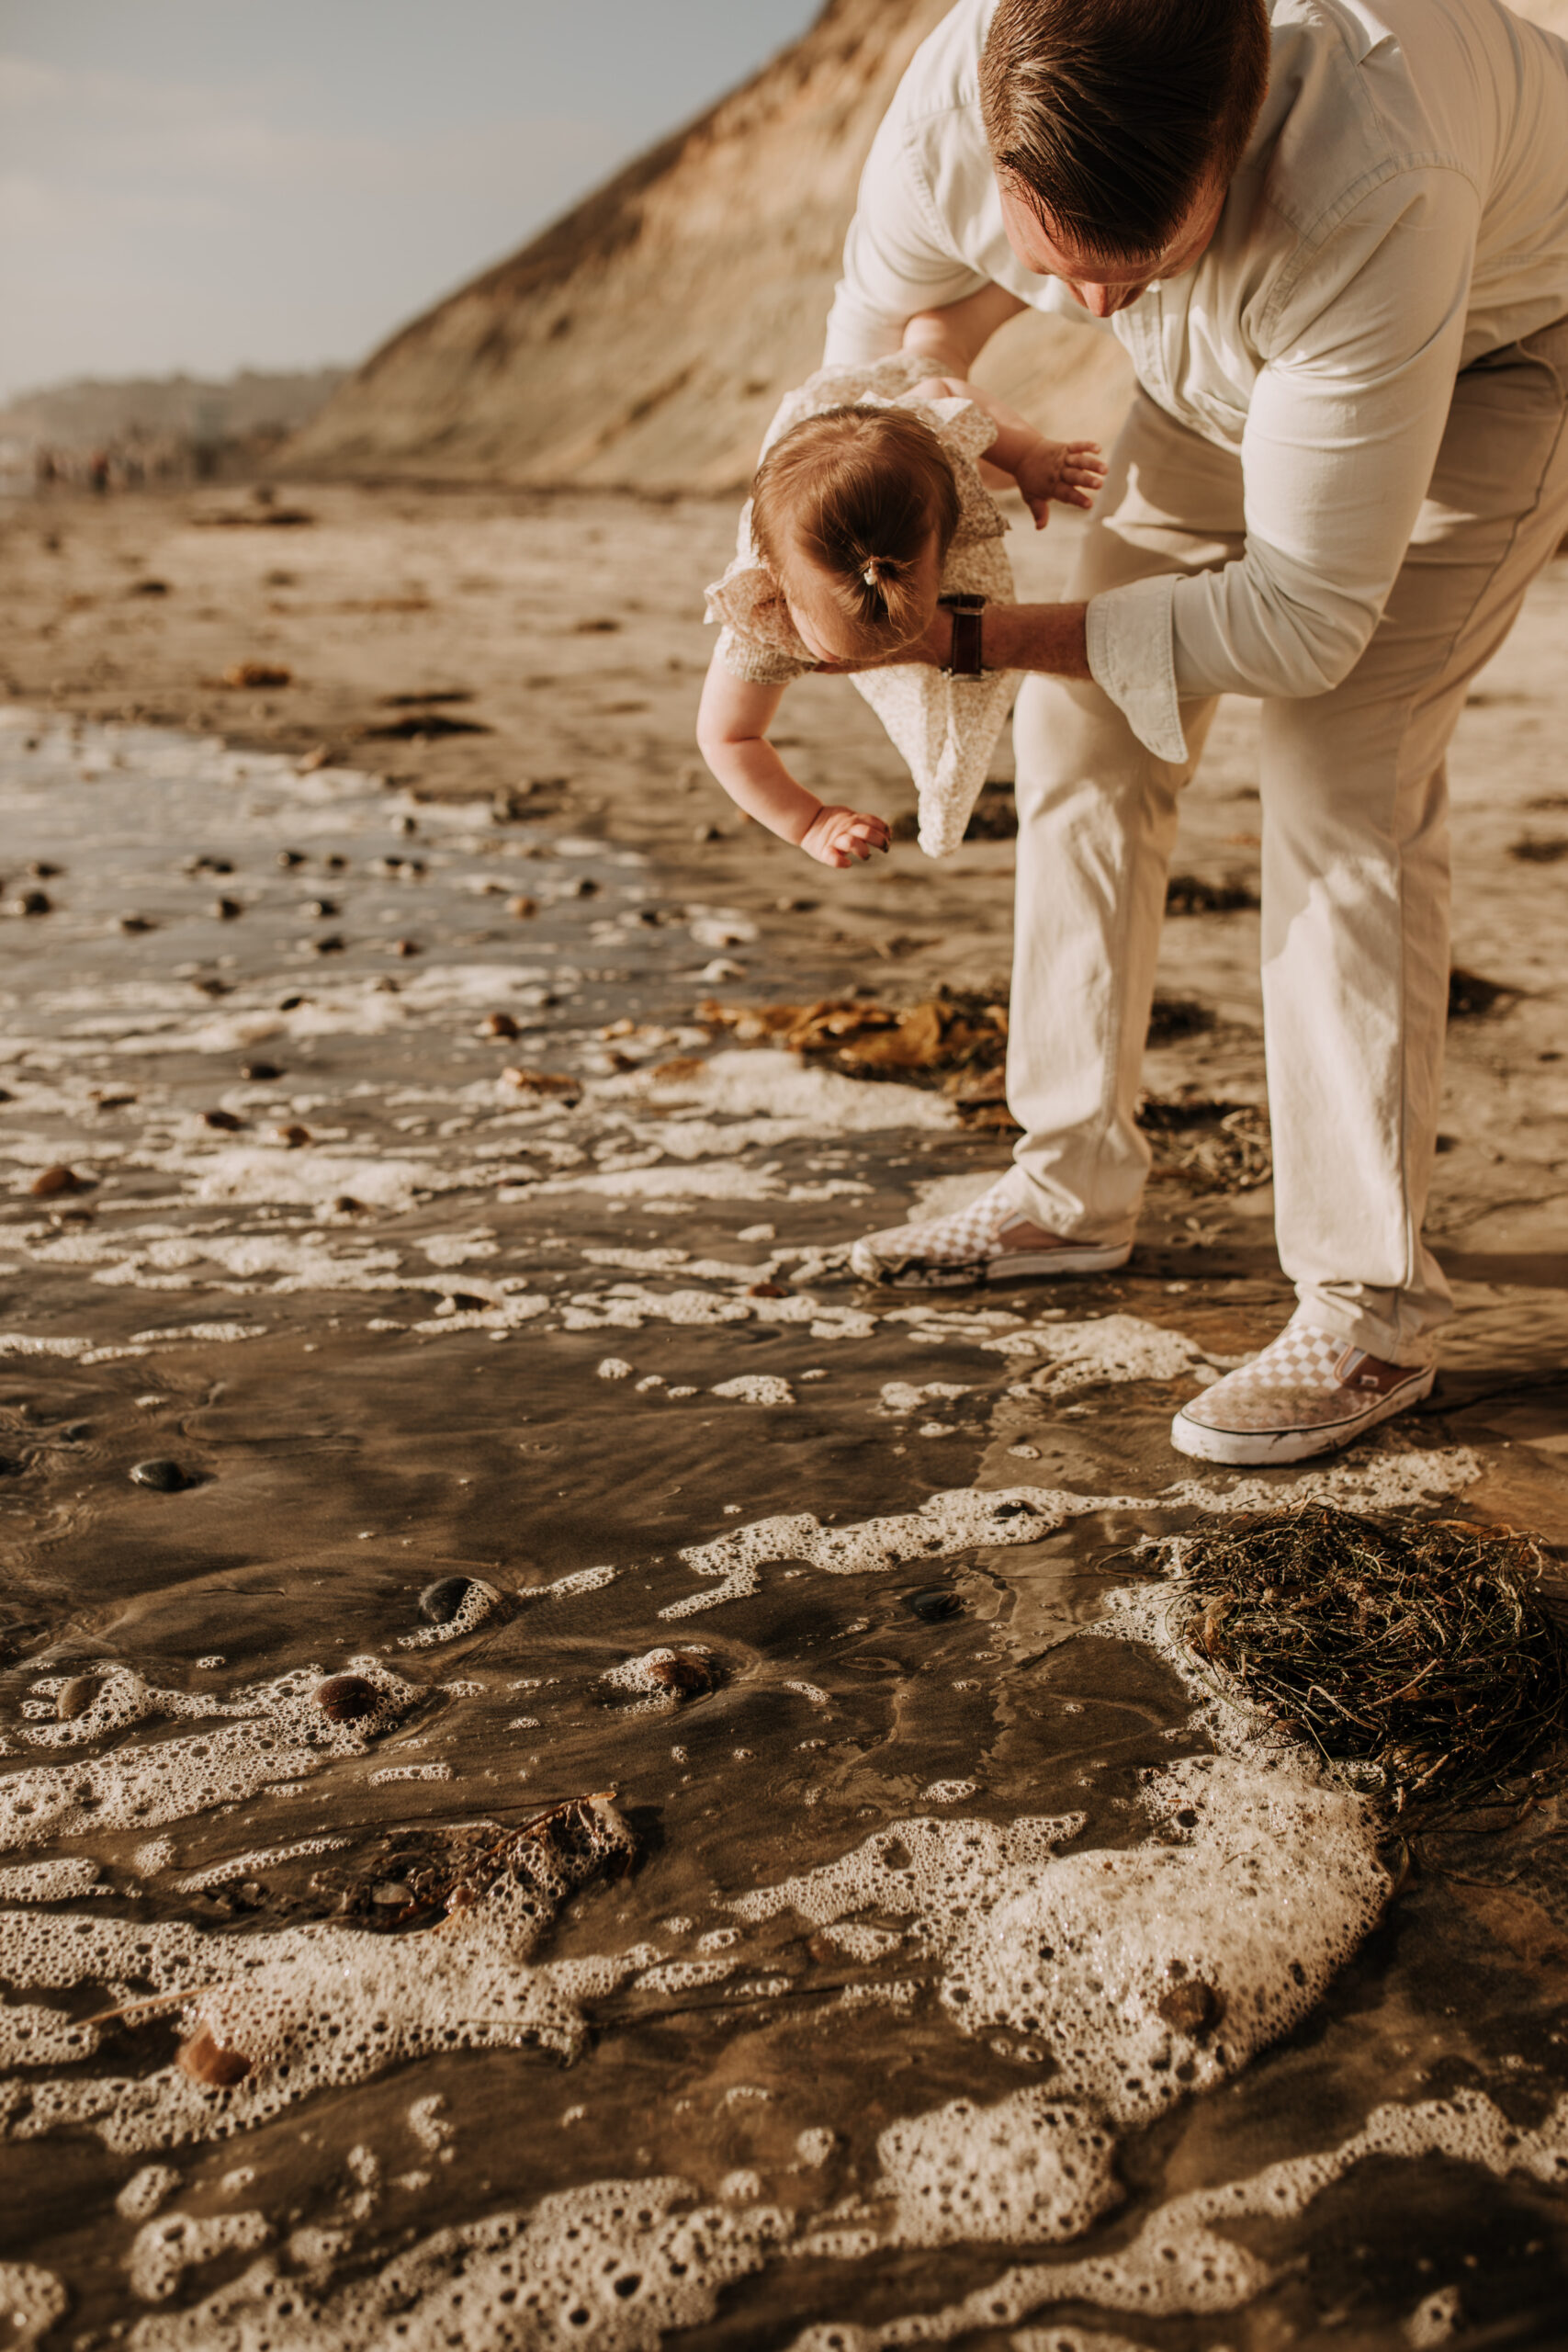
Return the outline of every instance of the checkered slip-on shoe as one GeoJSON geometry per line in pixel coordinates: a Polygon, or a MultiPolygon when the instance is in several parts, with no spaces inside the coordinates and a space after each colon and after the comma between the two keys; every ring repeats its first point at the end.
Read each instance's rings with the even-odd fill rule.
{"type": "Polygon", "coordinates": [[[1429,1395],[1436,1367],[1391,1365],[1308,1323],[1294,1319],[1260,1355],[1195,1396],[1176,1417],[1171,1427],[1174,1445],[1187,1455],[1230,1465],[1291,1463],[1338,1449],[1429,1395]]]}
{"type": "Polygon", "coordinates": [[[998,1183],[964,1208],[940,1219],[886,1229],[856,1241],[850,1253],[851,1269],[862,1279],[898,1287],[952,1287],[1103,1272],[1122,1267],[1131,1254],[1131,1244],[1112,1245],[1064,1243],[1055,1248],[1008,1247],[1005,1231],[1029,1222],[998,1183]]]}

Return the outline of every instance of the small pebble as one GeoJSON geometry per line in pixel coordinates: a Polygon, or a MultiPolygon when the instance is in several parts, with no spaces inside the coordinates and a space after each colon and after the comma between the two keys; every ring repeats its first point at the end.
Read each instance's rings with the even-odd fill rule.
{"type": "Polygon", "coordinates": [[[235,899],[224,896],[214,901],[213,911],[216,918],[221,921],[231,921],[240,917],[244,911],[243,903],[235,899]]]}
{"type": "Polygon", "coordinates": [[[176,2057],[178,2066],[189,2078],[208,2086],[228,2089],[241,2081],[252,2071],[251,2061],[238,2051],[224,2048],[218,2043],[209,2029],[204,2027],[179,2047],[176,2057]]]}
{"type": "Polygon", "coordinates": [[[184,1490],[192,1482],[178,1464],[170,1459],[152,1459],[135,1464],[130,1474],[131,1482],[151,1490],[162,1493],[171,1493],[184,1490]]]}
{"type": "Polygon", "coordinates": [[[562,888],[561,896],[571,899],[586,899],[599,894],[601,886],[596,880],[588,876],[576,876],[562,888]]]}
{"type": "Polygon", "coordinates": [[[44,1169],[34,1180],[28,1190],[33,1197],[45,1198],[72,1193],[91,1189],[91,1181],[81,1176],[69,1165],[57,1163],[44,1169]]]}
{"type": "Polygon", "coordinates": [[[345,1193],[334,1197],[332,1205],[334,1214],[353,1216],[367,1214],[367,1204],[355,1196],[345,1193]]]}
{"type": "Polygon", "coordinates": [[[63,870],[59,865],[46,860],[29,861],[27,871],[36,880],[47,880],[59,877],[63,870]]]}
{"type": "Polygon", "coordinates": [[[288,1125],[278,1126],[275,1131],[279,1140],[289,1149],[300,1148],[312,1141],[311,1130],[297,1122],[288,1125]]]}
{"type": "Polygon", "coordinates": [[[393,952],[400,957],[407,958],[416,956],[423,953],[422,944],[408,938],[400,938],[393,944],[393,952]]]}
{"type": "Polygon", "coordinates": [[[90,1676],[73,1677],[64,1683],[58,1695],[56,1704],[57,1718],[62,1721],[75,1720],[88,1712],[96,1700],[100,1685],[98,1678],[90,1676]]]}
{"type": "Polygon", "coordinates": [[[316,919],[328,919],[335,916],[339,911],[338,902],[323,898],[319,898],[305,903],[301,910],[307,917],[316,919]]]}
{"type": "Polygon", "coordinates": [[[327,935],[311,943],[313,953],[321,956],[345,952],[345,944],[342,936],[334,933],[327,935]]]}
{"type": "Polygon", "coordinates": [[[907,1594],[902,1597],[905,1606],[923,1623],[936,1623],[962,1612],[963,1604],[959,1596],[947,1588],[936,1588],[907,1594]]]}
{"type": "Polygon", "coordinates": [[[418,1598],[419,1613],[431,1624],[448,1624],[460,1613],[472,1593],[484,1590],[475,1580],[460,1576],[452,1576],[436,1580],[423,1589],[418,1598]]]}
{"type": "Polygon", "coordinates": [[[30,917],[45,916],[52,910],[52,903],[48,894],[40,889],[28,889],[20,894],[17,902],[20,915],[30,917]]]}
{"type": "Polygon", "coordinates": [[[480,1034],[499,1038],[514,1039],[522,1035],[520,1026],[513,1016],[504,1012],[491,1012],[484,1017],[480,1024],[480,1034]]]}
{"type": "Polygon", "coordinates": [[[649,1677],[662,1687],[682,1699],[706,1694],[717,1687],[721,1673],[716,1662],[699,1653],[676,1652],[667,1657],[649,1659],[646,1669],[649,1677]]]}
{"type": "Polygon", "coordinates": [[[345,854],[335,853],[332,853],[325,855],[321,862],[324,867],[330,871],[339,872],[346,870],[349,861],[345,854]]]}
{"type": "Polygon", "coordinates": [[[118,918],[118,929],[124,935],[139,935],[155,931],[159,926],[154,920],[138,913],[128,913],[118,918]]]}
{"type": "Polygon", "coordinates": [[[254,1060],[241,1064],[241,1077],[254,1082],[271,1082],[281,1079],[284,1073],[279,1067],[266,1060],[254,1060]]]}
{"type": "Polygon", "coordinates": [[[380,1706],[381,1697],[375,1685],[364,1677],[349,1674],[329,1678],[317,1686],[312,1695],[317,1705],[334,1722],[346,1724],[360,1721],[375,1713],[380,1706]]]}
{"type": "Polygon", "coordinates": [[[750,1297],[770,1298],[782,1298],[791,1295],[788,1286],[765,1278],[749,1286],[746,1295],[750,1297]]]}
{"type": "Polygon", "coordinates": [[[243,1125],[243,1121],[235,1114],[224,1110],[209,1110],[203,1114],[204,1124],[209,1128],[221,1132],[230,1133],[240,1131],[243,1125]]]}
{"type": "Polygon", "coordinates": [[[1223,2018],[1224,2007],[1223,1996],[1202,1980],[1194,1978],[1171,1983],[1156,2004],[1160,2018],[1175,2030],[1200,2040],[1223,2018]]]}
{"type": "Polygon", "coordinates": [[[518,894],[508,899],[506,902],[506,911],[514,917],[525,918],[535,916],[538,912],[537,899],[525,894],[518,894]]]}
{"type": "Polygon", "coordinates": [[[305,854],[290,849],[283,849],[277,854],[276,863],[279,867],[288,870],[296,868],[307,862],[305,854]]]}

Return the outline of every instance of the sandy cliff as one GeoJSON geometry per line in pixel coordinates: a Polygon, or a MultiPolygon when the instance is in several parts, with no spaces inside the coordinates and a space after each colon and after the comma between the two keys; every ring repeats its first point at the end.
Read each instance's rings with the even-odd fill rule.
{"type": "MultiPolygon", "coordinates": [[[[312,473],[695,490],[727,490],[750,477],[761,432],[781,391],[815,366],[863,160],[906,62],[951,0],[829,0],[808,33],[705,116],[640,157],[530,243],[403,328],[368,359],[290,447],[293,468],[312,473]]],[[[1112,434],[1131,387],[1130,368],[1110,335],[1026,313],[995,340],[979,372],[991,386],[1057,432],[1112,434]]],[[[1518,10],[1562,36],[1568,28],[1568,0],[1524,0],[1518,10]]]]}
{"type": "MultiPolygon", "coordinates": [[[[293,446],[293,464],[311,472],[723,489],[744,481],[777,395],[815,366],[860,170],[878,121],[915,47],[944,13],[949,0],[830,0],[805,37],[696,122],[643,155],[522,250],[414,321],[377,351],[293,446]]],[[[1060,428],[1089,432],[1114,424],[1128,382],[1124,360],[1108,335],[1027,318],[1011,325],[989,354],[988,379],[1010,397],[1037,407],[1043,389],[1060,428]]]]}

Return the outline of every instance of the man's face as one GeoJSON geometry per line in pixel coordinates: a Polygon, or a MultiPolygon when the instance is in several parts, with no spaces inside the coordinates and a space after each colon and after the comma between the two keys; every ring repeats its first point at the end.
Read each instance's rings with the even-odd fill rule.
{"type": "Polygon", "coordinates": [[[1057,277],[1066,285],[1074,299],[1095,318],[1107,319],[1137,300],[1152,281],[1175,277],[1195,266],[1213,238],[1224,200],[1224,189],[1204,192],[1162,253],[1136,261],[1112,262],[1087,254],[1048,231],[1039,215],[1006,181],[998,181],[1005,231],[1016,257],[1032,274],[1057,277]]]}

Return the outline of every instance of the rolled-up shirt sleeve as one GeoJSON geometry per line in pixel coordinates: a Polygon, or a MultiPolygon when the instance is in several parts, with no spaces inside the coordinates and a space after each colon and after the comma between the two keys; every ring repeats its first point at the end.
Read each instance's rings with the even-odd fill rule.
{"type": "Polygon", "coordinates": [[[988,280],[964,262],[942,225],[921,163],[917,137],[895,111],[884,120],[868,155],[844,249],[843,271],[828,320],[824,365],[856,365],[883,357],[900,349],[905,324],[917,313],[948,305],[977,291],[988,280]]]}
{"type": "Polygon", "coordinates": [[[1289,280],[1276,290],[1258,334],[1268,358],[1256,381],[1241,442],[1247,545],[1240,559],[1211,571],[1144,580],[1091,599],[1088,624],[1089,669],[1150,751],[1176,762],[1187,757],[1179,702],[1225,693],[1269,698],[1302,698],[1330,690],[1348,675],[1371,640],[1401,566],[1433,472],[1460,364],[1480,209],[1474,189],[1458,172],[1438,168],[1400,173],[1305,250],[1289,280]]]}

